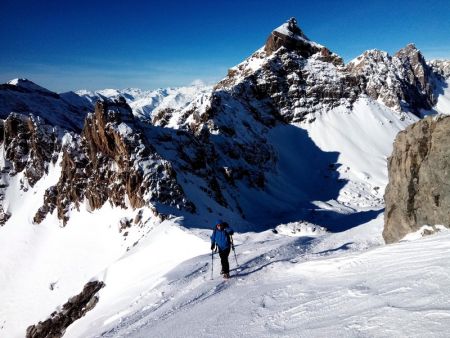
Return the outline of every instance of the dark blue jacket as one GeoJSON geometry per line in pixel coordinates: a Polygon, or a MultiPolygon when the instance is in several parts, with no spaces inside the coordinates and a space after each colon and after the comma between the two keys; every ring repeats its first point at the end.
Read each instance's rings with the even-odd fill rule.
{"type": "Polygon", "coordinates": [[[231,241],[230,236],[234,234],[234,231],[227,224],[222,231],[217,226],[215,227],[211,236],[211,244],[216,244],[218,247],[220,252],[228,249],[231,247],[231,241]]]}

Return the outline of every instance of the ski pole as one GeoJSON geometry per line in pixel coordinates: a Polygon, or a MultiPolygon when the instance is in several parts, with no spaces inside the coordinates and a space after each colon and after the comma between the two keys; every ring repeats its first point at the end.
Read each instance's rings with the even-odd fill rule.
{"type": "Polygon", "coordinates": [[[231,237],[230,235],[231,239],[232,248],[234,255],[237,267],[239,267],[239,264],[238,263],[236,254],[234,244],[232,235],[231,237]]]}
{"type": "Polygon", "coordinates": [[[214,252],[215,251],[211,250],[211,280],[213,280],[213,256],[214,252]]]}

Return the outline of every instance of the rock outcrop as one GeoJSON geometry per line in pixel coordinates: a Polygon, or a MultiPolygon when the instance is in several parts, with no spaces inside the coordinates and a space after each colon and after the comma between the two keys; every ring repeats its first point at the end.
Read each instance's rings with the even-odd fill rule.
{"type": "Polygon", "coordinates": [[[48,125],[39,117],[32,115],[27,116],[16,113],[11,113],[6,119],[0,121],[0,145],[3,149],[2,167],[0,174],[0,226],[4,225],[11,215],[4,203],[6,189],[8,186],[8,177],[23,173],[23,177],[20,182],[20,188],[25,191],[30,187],[33,187],[43,176],[48,174],[49,165],[56,163],[61,146],[59,139],[61,130],[57,127],[53,127],[48,125]]]}
{"type": "Polygon", "coordinates": [[[95,113],[87,115],[81,135],[71,134],[65,134],[62,144],[61,176],[56,186],[52,186],[46,191],[43,205],[38,211],[34,218],[34,223],[40,223],[48,213],[52,213],[56,207],[58,216],[65,224],[68,220],[70,211],[72,207],[78,208],[81,203],[86,200],[90,209],[94,210],[99,208],[108,201],[115,206],[125,208],[127,203],[133,208],[139,208],[145,205],[153,209],[155,213],[159,214],[156,209],[161,204],[166,206],[193,212],[195,206],[185,198],[183,190],[176,180],[176,174],[170,163],[162,158],[148,142],[138,120],[132,115],[130,107],[122,99],[114,102],[106,101],[96,103],[95,113]]]}
{"type": "Polygon", "coordinates": [[[436,117],[428,117],[412,125],[398,134],[394,144],[394,149],[388,165],[389,175],[389,183],[386,189],[385,196],[386,209],[383,236],[387,244],[395,242],[403,238],[406,234],[417,231],[424,225],[443,225],[450,228],[450,116],[440,116],[436,117]]]}
{"type": "Polygon", "coordinates": [[[450,78],[450,60],[433,60],[428,63],[431,68],[432,69],[434,74],[435,74],[439,77],[445,80],[450,78]]]}
{"type": "Polygon", "coordinates": [[[0,125],[0,145],[4,144],[5,159],[12,175],[23,171],[24,175],[27,179],[30,186],[33,186],[43,175],[48,173],[48,164],[56,162],[60,148],[60,144],[58,141],[59,129],[45,124],[42,119],[33,115],[29,116],[13,113],[8,116],[0,125]]]}
{"type": "Polygon", "coordinates": [[[380,100],[387,106],[397,111],[410,111],[419,116],[421,109],[430,110],[435,103],[435,98],[433,92],[433,83],[431,78],[432,70],[426,63],[422,53],[412,44],[410,44],[401,49],[393,56],[383,51],[377,50],[370,50],[365,52],[347,65],[346,68],[353,74],[360,77],[361,81],[362,92],[376,100],[380,100]]]}
{"type": "Polygon", "coordinates": [[[93,281],[87,283],[84,287],[81,293],[71,298],[62,306],[60,310],[53,312],[47,320],[34,325],[29,326],[26,331],[26,338],[58,338],[63,336],[67,327],[77,320],[85,315],[89,311],[93,309],[97,303],[99,299],[97,295],[98,291],[106,285],[100,281],[93,281]]]}

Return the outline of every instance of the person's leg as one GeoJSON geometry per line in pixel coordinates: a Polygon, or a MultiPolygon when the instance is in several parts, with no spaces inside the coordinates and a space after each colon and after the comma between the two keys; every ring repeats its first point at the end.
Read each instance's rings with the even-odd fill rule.
{"type": "Polygon", "coordinates": [[[230,248],[227,249],[219,252],[219,255],[221,259],[222,270],[224,274],[229,274],[229,266],[228,257],[230,253],[230,248]]]}

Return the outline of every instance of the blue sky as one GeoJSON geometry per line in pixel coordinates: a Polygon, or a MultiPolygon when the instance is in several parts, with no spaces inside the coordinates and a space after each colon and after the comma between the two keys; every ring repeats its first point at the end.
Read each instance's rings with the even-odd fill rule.
{"type": "Polygon", "coordinates": [[[377,48],[393,53],[408,43],[414,42],[427,58],[450,58],[450,0],[330,1],[247,0],[211,1],[106,1],[0,0],[0,83],[16,77],[25,77],[45,87],[58,92],[85,88],[90,89],[135,87],[150,89],[161,87],[187,85],[198,78],[210,84],[225,76],[228,68],[238,63],[262,45],[271,31],[293,15],[297,18],[300,26],[309,38],[326,46],[348,61],[369,49],[377,48]]]}

